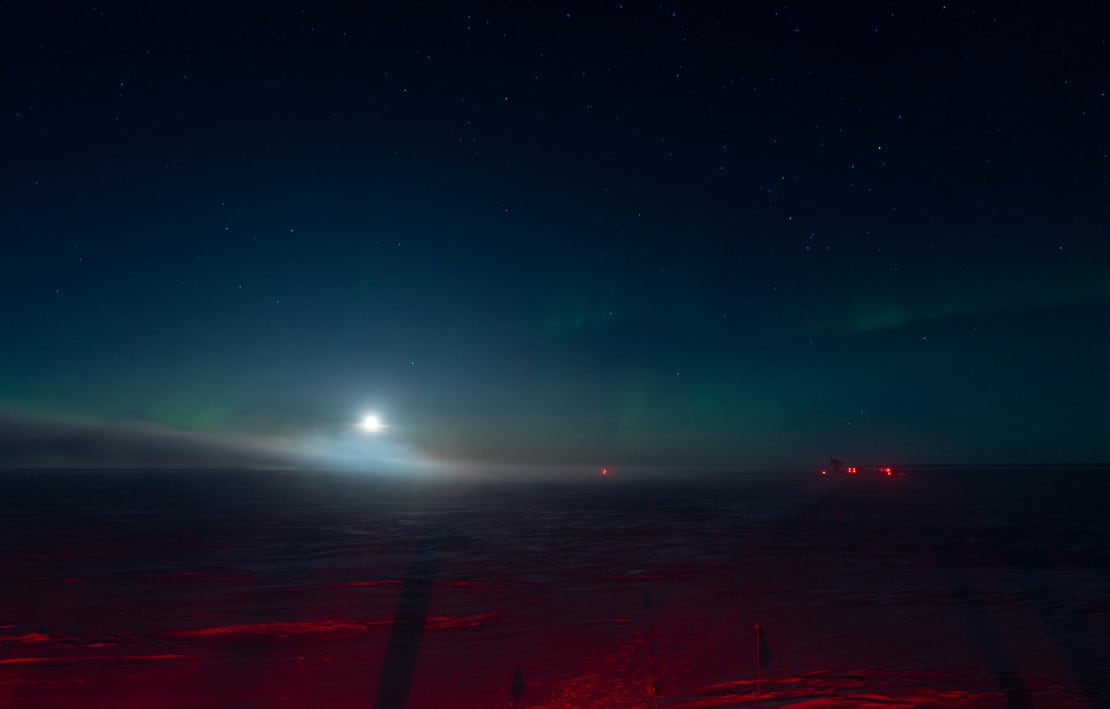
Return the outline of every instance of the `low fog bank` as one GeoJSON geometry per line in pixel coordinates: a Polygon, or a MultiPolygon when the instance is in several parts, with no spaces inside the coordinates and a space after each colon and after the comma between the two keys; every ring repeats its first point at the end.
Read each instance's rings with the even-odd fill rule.
{"type": "MultiPolygon", "coordinates": [[[[190,431],[145,422],[114,422],[91,419],[56,418],[8,410],[0,412],[0,469],[45,469],[50,468],[191,469],[274,468],[340,472],[355,475],[378,475],[394,478],[513,483],[602,480],[609,481],[698,481],[760,479],[799,479],[817,475],[827,461],[814,461],[812,465],[764,467],[652,465],[614,462],[586,463],[549,463],[442,459],[425,453],[398,431],[369,436],[350,426],[279,437],[270,437],[190,431]]],[[[1110,466],[1063,463],[1052,465],[904,465],[897,468],[912,475],[940,476],[1001,473],[1007,475],[1022,471],[1055,479],[1072,475],[1110,470],[1110,466]]]]}
{"type": "Polygon", "coordinates": [[[217,468],[240,467],[291,467],[300,463],[281,441],[187,431],[145,423],[126,423],[52,418],[7,411],[0,413],[0,468],[217,468]]]}
{"type": "Polygon", "coordinates": [[[306,470],[327,470],[352,474],[380,474],[392,477],[445,478],[461,481],[522,482],[609,478],[615,480],[652,480],[722,478],[756,473],[728,468],[704,468],[675,466],[566,464],[467,460],[441,460],[426,454],[396,435],[367,436],[352,428],[309,432],[298,436],[264,437],[191,431],[143,422],[115,422],[90,419],[48,417],[9,410],[0,412],[0,469],[86,468],[169,469],[292,468],[306,470]]]}
{"type": "Polygon", "coordinates": [[[240,434],[199,432],[144,422],[124,422],[42,416],[9,410],[0,412],[0,469],[283,469],[340,471],[355,474],[418,477],[448,473],[452,465],[428,457],[396,436],[366,436],[352,426],[271,437],[240,434]]]}

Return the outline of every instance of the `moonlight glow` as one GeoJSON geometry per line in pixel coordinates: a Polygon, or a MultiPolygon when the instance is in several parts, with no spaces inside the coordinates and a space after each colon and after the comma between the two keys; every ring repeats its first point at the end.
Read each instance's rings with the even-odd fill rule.
{"type": "Polygon", "coordinates": [[[358,424],[360,430],[370,434],[376,434],[381,432],[385,427],[380,418],[380,417],[375,414],[366,414],[358,424]]]}

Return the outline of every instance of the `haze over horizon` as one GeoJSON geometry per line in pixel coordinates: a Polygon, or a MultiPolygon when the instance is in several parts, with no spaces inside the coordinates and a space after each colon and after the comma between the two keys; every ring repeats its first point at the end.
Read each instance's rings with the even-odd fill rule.
{"type": "MultiPolygon", "coordinates": [[[[60,469],[179,470],[246,469],[309,470],[412,476],[421,480],[429,475],[464,480],[578,479],[585,474],[596,474],[603,466],[611,472],[642,479],[681,476],[807,471],[827,466],[829,458],[844,455],[842,449],[829,450],[824,457],[803,455],[756,463],[738,457],[729,463],[667,462],[565,462],[494,459],[436,458],[402,441],[370,440],[348,429],[290,437],[199,431],[143,422],[47,417],[0,411],[0,470],[60,469]]],[[[875,465],[895,463],[901,468],[1052,465],[1107,466],[1105,461],[1069,458],[985,460],[975,461],[878,457],[850,456],[851,462],[875,465]]]]}
{"type": "Polygon", "coordinates": [[[973,4],[862,4],[853,9],[756,2],[722,10],[718,3],[573,3],[536,9],[498,2],[431,12],[409,7],[318,9],[287,6],[191,8],[0,8],[6,106],[0,117],[6,151],[0,205],[5,255],[0,261],[0,465],[252,465],[306,458],[357,468],[451,465],[788,467],[844,458],[901,463],[1107,462],[1110,341],[1110,145],[1106,39],[1091,29],[1110,22],[1105,4],[1068,15],[973,4]],[[389,427],[360,437],[355,425],[372,411],[389,427]]]}

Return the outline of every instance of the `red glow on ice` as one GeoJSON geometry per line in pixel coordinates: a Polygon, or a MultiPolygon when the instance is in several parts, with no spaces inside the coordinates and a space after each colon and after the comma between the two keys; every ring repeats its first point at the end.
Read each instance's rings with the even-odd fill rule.
{"type": "MultiPolygon", "coordinates": [[[[360,634],[376,627],[392,625],[392,619],[346,620],[321,619],[305,621],[289,621],[221,626],[174,631],[170,635],[182,637],[261,636],[284,638],[289,637],[322,634],[360,634]]],[[[468,616],[437,616],[426,618],[425,629],[443,629],[476,627],[495,617],[496,612],[487,612],[468,616]]]]}
{"type": "Polygon", "coordinates": [[[13,642],[23,644],[27,644],[48,642],[51,639],[50,636],[39,632],[31,632],[22,635],[14,636],[0,636],[0,642],[13,642]]]}
{"type": "Polygon", "coordinates": [[[221,626],[177,631],[171,634],[183,637],[211,637],[235,635],[262,635],[285,636],[340,632],[359,632],[367,630],[370,626],[390,625],[392,620],[348,621],[327,619],[322,620],[262,623],[221,626]]]}
{"type": "Polygon", "coordinates": [[[48,664],[47,663],[61,664],[98,661],[105,662],[136,662],[196,659],[197,656],[169,653],[142,655],[126,655],[114,656],[110,655],[93,657],[66,657],[60,656],[56,657],[42,656],[18,657],[0,659],[0,665],[48,664]]]}

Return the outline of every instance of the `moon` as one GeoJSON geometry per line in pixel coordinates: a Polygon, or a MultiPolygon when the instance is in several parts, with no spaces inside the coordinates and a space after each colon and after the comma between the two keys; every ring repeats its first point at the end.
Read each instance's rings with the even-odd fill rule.
{"type": "Polygon", "coordinates": [[[373,434],[379,433],[385,428],[385,424],[381,420],[379,416],[375,414],[366,414],[361,420],[358,425],[359,429],[366,433],[373,434]]]}

